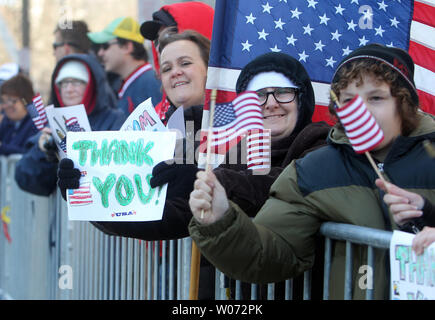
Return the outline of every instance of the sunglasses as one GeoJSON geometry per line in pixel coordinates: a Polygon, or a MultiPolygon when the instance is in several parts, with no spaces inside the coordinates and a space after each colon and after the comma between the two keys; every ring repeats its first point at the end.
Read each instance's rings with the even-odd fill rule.
{"type": "Polygon", "coordinates": [[[76,44],[75,44],[71,42],[54,42],[52,45],[54,50],[56,50],[56,49],[65,45],[69,45],[72,46],[77,47],[76,44]]]}
{"type": "Polygon", "coordinates": [[[115,45],[113,44],[118,44],[118,41],[114,41],[112,42],[108,42],[100,44],[100,48],[104,50],[108,50],[110,46],[115,45]]]}

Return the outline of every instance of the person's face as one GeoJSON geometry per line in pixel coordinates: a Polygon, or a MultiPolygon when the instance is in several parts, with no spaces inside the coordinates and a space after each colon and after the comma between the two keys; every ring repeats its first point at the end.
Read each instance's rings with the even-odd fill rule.
{"type": "Polygon", "coordinates": [[[391,144],[401,133],[401,120],[397,110],[397,104],[396,99],[392,96],[390,87],[386,82],[377,80],[373,75],[367,74],[362,77],[363,83],[357,87],[357,79],[350,83],[347,87],[340,91],[340,97],[339,101],[342,105],[348,102],[357,94],[362,98],[369,110],[383,131],[384,135],[384,139],[380,145],[373,150],[379,150],[391,144]]]}
{"type": "Polygon", "coordinates": [[[65,56],[71,53],[69,46],[65,44],[61,37],[61,35],[59,31],[58,30],[55,34],[55,41],[53,44],[53,53],[57,62],[65,56]]]}
{"type": "Polygon", "coordinates": [[[58,85],[60,91],[61,99],[65,106],[72,106],[81,104],[83,100],[87,84],[83,81],[71,78],[67,78],[62,80],[58,85]]]}
{"type": "Polygon", "coordinates": [[[205,95],[205,88],[207,73],[207,67],[201,57],[200,50],[195,43],[187,40],[181,40],[168,44],[162,51],[160,57],[160,65],[162,85],[170,101],[177,107],[183,106],[185,108],[196,105],[200,105],[204,103],[205,95]]]}
{"type": "Polygon", "coordinates": [[[125,46],[120,46],[117,40],[115,39],[106,42],[108,43],[101,44],[99,49],[98,54],[104,66],[105,70],[109,72],[113,72],[119,74],[122,69],[123,63],[124,65],[125,46]]]}
{"type": "Polygon", "coordinates": [[[12,121],[19,121],[23,119],[27,114],[27,110],[23,100],[16,96],[12,96],[4,94],[4,95],[0,96],[2,101],[0,105],[1,106],[1,110],[5,113],[6,117],[10,119],[12,121]]]}
{"type": "Polygon", "coordinates": [[[259,95],[260,99],[267,99],[262,107],[263,121],[265,129],[271,129],[271,137],[272,141],[284,138],[290,135],[293,131],[296,125],[298,117],[298,102],[296,97],[297,93],[293,88],[275,88],[269,87],[256,91],[259,95]],[[274,96],[278,97],[278,100],[283,101],[287,101],[292,100],[289,102],[279,102],[274,96]],[[275,92],[275,96],[273,94],[266,94],[271,92],[275,92]],[[286,99],[280,99],[281,95],[286,99]]]}

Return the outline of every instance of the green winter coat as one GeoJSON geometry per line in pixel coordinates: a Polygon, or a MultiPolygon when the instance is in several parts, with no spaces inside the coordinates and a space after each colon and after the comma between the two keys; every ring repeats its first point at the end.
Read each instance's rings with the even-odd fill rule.
{"type": "MultiPolygon", "coordinates": [[[[321,148],[290,164],[271,187],[269,198],[252,222],[236,204],[232,203],[229,209],[221,220],[211,225],[201,227],[193,217],[188,230],[200,249],[202,254],[220,270],[232,278],[253,283],[265,283],[276,282],[296,276],[311,268],[314,260],[315,238],[322,223],[328,221],[350,224],[384,230],[391,230],[396,228],[382,199],[383,193],[375,186],[376,174],[365,156],[356,154],[351,147],[345,134],[334,127],[330,133],[328,146],[321,148]]],[[[435,163],[426,153],[422,144],[423,140],[435,141],[435,118],[422,112],[419,127],[408,137],[398,137],[393,144],[383,164],[384,173],[391,182],[407,190],[418,193],[435,204],[435,163]]],[[[344,299],[345,242],[337,242],[333,248],[333,256],[330,280],[330,299],[344,299]]],[[[375,250],[375,299],[389,299],[388,277],[385,266],[388,261],[388,252],[375,250]]],[[[366,292],[358,287],[360,277],[364,275],[357,273],[360,267],[367,264],[367,248],[355,246],[353,262],[353,299],[364,299],[366,292]]]]}

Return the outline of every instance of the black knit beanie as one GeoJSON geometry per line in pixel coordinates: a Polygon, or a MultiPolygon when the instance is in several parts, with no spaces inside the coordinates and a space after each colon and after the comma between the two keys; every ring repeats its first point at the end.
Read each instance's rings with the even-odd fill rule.
{"type": "MultiPolygon", "coordinates": [[[[247,64],[242,70],[238,78],[236,85],[236,91],[238,94],[246,90],[250,81],[252,80],[254,76],[260,73],[274,71],[282,74],[294,83],[299,89],[298,99],[299,103],[298,118],[295,128],[292,132],[296,133],[300,132],[307,124],[311,123],[311,119],[314,111],[315,101],[314,91],[308,74],[302,64],[297,60],[287,54],[275,52],[271,52],[259,56],[247,64]]],[[[268,87],[266,83],[264,87],[268,87]]]]}
{"type": "Polygon", "coordinates": [[[333,78],[332,83],[338,82],[338,71],[345,65],[358,59],[372,59],[386,64],[395,71],[399,73],[401,81],[405,87],[407,87],[411,94],[413,102],[417,105],[419,104],[419,100],[417,90],[414,81],[414,64],[412,59],[406,51],[398,48],[389,47],[379,44],[370,44],[355,50],[344,59],[340,63],[335,72],[333,78]]]}

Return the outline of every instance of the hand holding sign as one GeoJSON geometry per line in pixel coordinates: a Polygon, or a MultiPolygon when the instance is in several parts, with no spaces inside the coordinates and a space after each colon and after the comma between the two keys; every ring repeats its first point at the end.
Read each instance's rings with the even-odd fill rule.
{"type": "Polygon", "coordinates": [[[98,221],[149,221],[160,220],[162,216],[166,194],[166,186],[154,189],[150,186],[151,173],[155,164],[172,158],[175,146],[175,134],[170,132],[118,131],[108,131],[104,132],[72,132],[68,133],[67,145],[68,155],[82,174],[79,189],[71,190],[67,193],[69,220],[98,221]],[[85,205],[87,210],[82,210],[85,205]]]}

